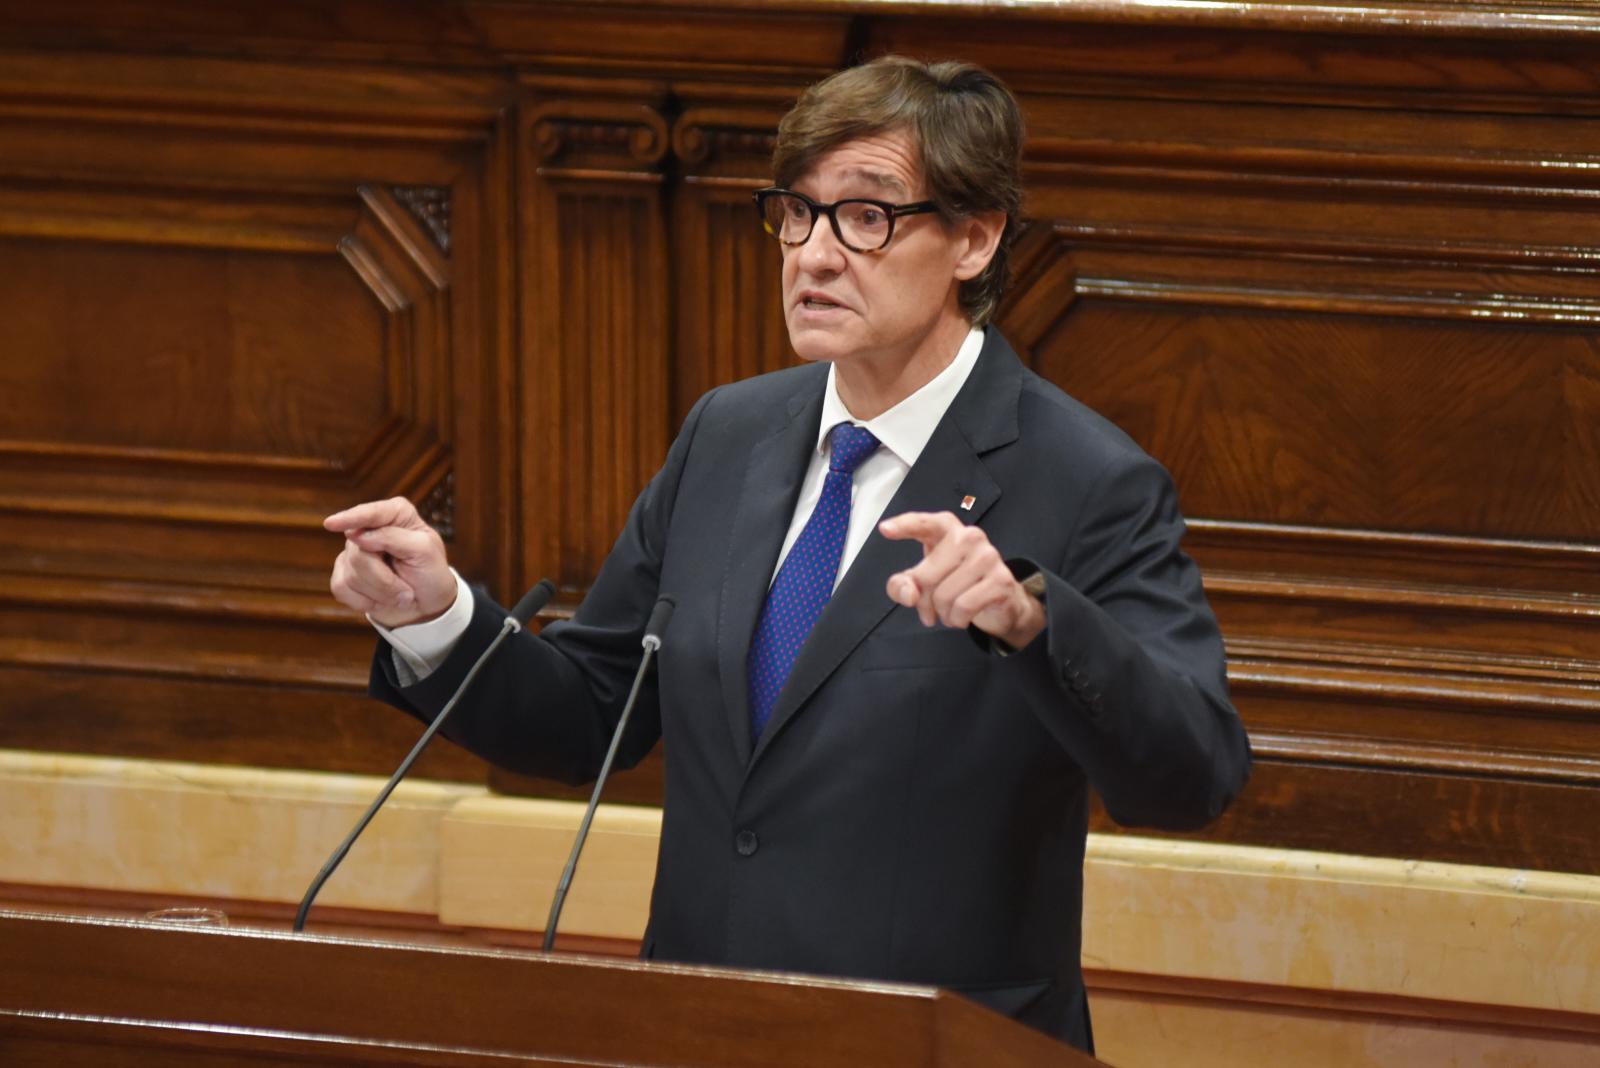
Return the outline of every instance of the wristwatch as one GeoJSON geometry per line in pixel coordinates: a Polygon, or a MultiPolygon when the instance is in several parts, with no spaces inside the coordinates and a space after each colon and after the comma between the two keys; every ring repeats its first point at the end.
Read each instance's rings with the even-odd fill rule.
{"type": "Polygon", "coordinates": [[[1047,583],[1043,570],[1036,569],[1024,577],[1018,577],[1023,590],[1042,602],[1046,599],[1047,583]]]}
{"type": "MultiPolygon", "coordinates": [[[[1046,602],[1047,581],[1043,571],[1024,560],[1006,562],[1024,591],[1042,603],[1046,602]],[[1033,568],[1028,574],[1022,575],[1017,573],[1024,568],[1033,568]]],[[[986,634],[974,626],[969,626],[969,633],[986,652],[1003,658],[1014,654],[1019,651],[1002,639],[986,634]]]]}

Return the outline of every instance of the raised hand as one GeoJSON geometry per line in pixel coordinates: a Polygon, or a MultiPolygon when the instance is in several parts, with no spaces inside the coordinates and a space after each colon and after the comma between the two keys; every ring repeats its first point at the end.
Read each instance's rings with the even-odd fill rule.
{"type": "Polygon", "coordinates": [[[346,542],[333,567],[329,588],[337,601],[389,628],[430,620],[444,613],[454,602],[458,590],[441,538],[420,516],[410,501],[398,497],[358,505],[325,518],[323,526],[331,532],[344,534],[346,542]]]}
{"type": "Polygon", "coordinates": [[[1044,628],[1047,621],[1042,604],[1024,590],[981,528],[964,524],[952,513],[907,512],[880,522],[878,531],[891,540],[919,540],[925,556],[919,565],[892,575],[887,582],[887,595],[898,604],[916,609],[923,625],[931,627],[938,623],[957,628],[973,626],[1019,649],[1030,643],[1044,628]]]}

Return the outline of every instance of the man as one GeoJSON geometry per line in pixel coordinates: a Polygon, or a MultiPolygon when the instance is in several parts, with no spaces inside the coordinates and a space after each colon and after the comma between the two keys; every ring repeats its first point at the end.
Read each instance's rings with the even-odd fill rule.
{"type": "MultiPolygon", "coordinates": [[[[678,606],[619,758],[629,765],[664,740],[664,821],[645,957],[947,985],[1087,1050],[1092,1045],[1079,965],[1082,862],[1090,785],[1122,824],[1190,829],[1215,818],[1246,780],[1249,746],[1226,692],[1222,645],[1193,563],[1178,549],[1183,528],[1168,475],[1119,431],[1026,369],[989,321],[1005,278],[1004,255],[1020,203],[1021,116],[1008,90],[976,67],[888,58],[833,76],[809,90],[779,126],[774,187],[757,195],[763,225],[781,242],[784,311],[792,345],[806,365],[715,389],[696,404],[573,620],[516,638],[486,669],[446,733],[484,757],[516,770],[577,781],[596,775],[637,661],[641,632],[658,596],[673,595],[678,606]]],[[[498,628],[505,612],[448,570],[441,543],[404,500],[359,505],[326,521],[348,539],[331,578],[334,595],[381,627],[372,692],[421,718],[434,715],[498,628]]]]}

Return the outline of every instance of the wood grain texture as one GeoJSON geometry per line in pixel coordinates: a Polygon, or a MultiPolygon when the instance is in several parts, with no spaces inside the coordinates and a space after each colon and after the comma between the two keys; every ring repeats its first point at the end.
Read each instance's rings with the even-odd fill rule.
{"type": "Polygon", "coordinates": [[[770,162],[776,124],[801,87],[772,90],[764,102],[729,102],[701,99],[684,109],[673,129],[673,147],[685,173],[673,199],[674,277],[680,279],[674,303],[678,327],[673,416],[675,425],[685,417],[695,401],[712,387],[798,362],[789,346],[780,297],[781,248],[757,225],[752,193],[770,184],[770,162]]]}
{"type": "Polygon", "coordinates": [[[1398,1063],[1430,1063],[1443,1058],[1496,1062],[1578,1065],[1588,1063],[1600,1038],[1600,1019],[1591,1013],[1480,1004],[1416,997],[1322,990],[1184,977],[1143,975],[1104,969],[1086,969],[1085,978],[1092,1002],[1100,1009],[1101,1052],[1121,1064],[1231,1064],[1244,1052],[1277,1060],[1292,1055],[1312,1065],[1348,1065],[1352,1056],[1372,1055],[1398,1063]]]}
{"type": "MultiPolygon", "coordinates": [[[[1522,780],[1504,771],[1481,772],[1469,760],[1446,772],[1406,765],[1384,768],[1370,754],[1393,752],[1393,747],[1378,740],[1364,753],[1354,745],[1343,753],[1331,745],[1307,745],[1303,760],[1275,760],[1269,739],[1248,786],[1248,801],[1232,807],[1205,836],[1268,846],[1591,874],[1600,860],[1592,832],[1593,786],[1522,780]]],[[[1090,829],[1112,833],[1117,829],[1101,811],[1091,818],[1090,829]]],[[[1242,701],[1247,718],[1254,708],[1242,701]]]]}
{"type": "MultiPolygon", "coordinates": [[[[1223,1016],[1246,1013],[1267,1030],[1278,1017],[1321,1021],[1336,1029],[1418,1026],[1510,1043],[1529,1051],[1539,1042],[1567,1042],[1593,1046],[1600,1024],[1590,1013],[1419,997],[1176,976],[1097,968],[1085,970],[1086,981],[1097,1012],[1097,1037],[1106,1055],[1118,1054],[1118,1063],[1176,1053],[1160,1044],[1201,1040],[1201,1035],[1122,1030],[1124,1008],[1133,1004],[1157,1012],[1171,1026],[1175,1009],[1201,1010],[1223,1016]]],[[[232,927],[280,933],[289,927],[289,906],[257,906],[248,902],[166,898],[0,885],[0,904],[13,911],[48,912],[64,916],[137,920],[149,909],[178,905],[226,908],[232,927]]],[[[533,948],[537,937],[524,932],[460,931],[442,928],[426,918],[346,910],[327,910],[318,930],[345,938],[425,946],[533,948]]],[[[9,1063],[60,1064],[70,1048],[46,1023],[30,1027],[13,1017],[5,1048],[9,1063]],[[21,1058],[37,1049],[59,1059],[30,1061],[21,1058]]],[[[562,950],[593,956],[636,957],[639,945],[619,940],[561,938],[562,950]]],[[[964,1035],[951,1032],[953,1021],[943,1018],[935,1022],[952,1048],[963,1048],[964,1035]]],[[[197,1049],[175,1050],[167,1048],[168,1063],[188,1063],[177,1058],[206,1055],[197,1049]]],[[[1229,1032],[1229,1041],[1247,1042],[1251,1033],[1229,1032]]],[[[970,1015],[960,1002],[949,1002],[952,1011],[970,1015]]],[[[128,1063],[144,1063],[136,1045],[128,1063]]],[[[994,1063],[975,1055],[973,1063],[994,1063]]],[[[101,1057],[119,1055],[101,1048],[101,1057]]]]}
{"type": "Polygon", "coordinates": [[[0,918],[0,1050],[16,1043],[33,1058],[53,1044],[69,1064],[91,1064],[107,1042],[121,1050],[124,1064],[160,1064],[167,1048],[239,1057],[258,1053],[302,1063],[390,1063],[475,1064],[514,1058],[521,1063],[738,1066],[756,1062],[778,1068],[819,1064],[872,1064],[890,1067],[987,1064],[1086,1065],[1095,1061],[1019,1024],[930,988],[502,951],[478,951],[222,930],[183,930],[146,924],[8,913],[0,918]],[[438,1010],[441,989],[462,992],[449,1013],[438,1010]]]}
{"type": "MultiPolygon", "coordinates": [[[[291,933],[298,904],[207,896],[106,890],[0,882],[0,910],[71,917],[140,921],[150,912],[168,909],[198,909],[222,912],[230,928],[285,934],[291,933]]],[[[443,924],[435,915],[318,904],[315,933],[326,936],[417,945],[438,945],[463,949],[497,949],[538,950],[542,945],[542,931],[465,927],[443,924]]],[[[559,932],[554,947],[560,953],[638,960],[641,947],[640,940],[559,932]]]]}
{"type": "Polygon", "coordinates": [[[1211,520],[1449,534],[1531,541],[1582,541],[1600,507],[1600,470],[1586,461],[1600,449],[1600,357],[1588,330],[1488,326],[1476,321],[1448,322],[1311,310],[1295,314],[1268,307],[1233,308],[1168,301],[1169,293],[1132,296],[1078,276],[1079,298],[1047,342],[1034,346],[1034,367],[1115,422],[1155,455],[1168,457],[1189,511],[1211,520]],[[1093,284],[1103,300],[1082,295],[1093,284]]]}
{"type": "MultiPolygon", "coordinates": [[[[0,669],[8,681],[4,745],[379,771],[410,732],[357,701],[368,637],[357,621],[328,611],[325,576],[337,542],[320,531],[320,517],[354,500],[402,493],[425,499],[456,528],[459,563],[487,579],[506,581],[486,547],[505,539],[483,525],[485,490],[510,451],[471,434],[457,442],[459,425],[498,425],[481,407],[499,395],[508,313],[484,299],[505,240],[482,226],[480,204],[497,161],[487,148],[498,121],[484,102],[493,80],[385,73],[201,59],[175,63],[71,53],[16,55],[0,66],[0,313],[8,324],[0,370],[0,669]],[[472,496],[458,514],[447,488],[460,485],[472,496]],[[405,205],[427,201],[438,218],[405,205]]],[[[476,777],[480,765],[459,755],[431,760],[436,774],[476,777]]]]}
{"type": "MultiPolygon", "coordinates": [[[[1600,855],[1573,832],[1600,789],[1600,352],[1600,104],[1600,19],[1573,4],[1223,2],[1188,9],[1106,0],[1069,5],[687,1],[208,4],[69,0],[44,8],[2,0],[0,42],[0,673],[9,681],[0,744],[366,770],[413,725],[358,702],[370,636],[327,603],[325,513],[361,497],[408,493],[452,533],[452,559],[505,600],[546,574],[563,590],[550,619],[576,604],[683,416],[706,389],[790,362],[777,293],[778,254],[756,225],[748,194],[767,181],[772,127],[806,83],[860,55],[893,50],[986,62],[1018,90],[1027,118],[1027,224],[1000,324],[1037,370],[1114,420],[1172,470],[1226,638],[1235,692],[1262,759],[1254,783],[1212,835],[1239,841],[1600,873],[1600,855]]],[[[658,801],[660,763],[652,757],[608,796],[658,801]]],[[[444,745],[429,773],[477,778],[482,766],[444,745]]],[[[496,773],[507,791],[561,792],[496,773]]]]}
{"type": "Polygon", "coordinates": [[[528,268],[524,343],[527,356],[522,443],[527,467],[520,494],[527,520],[538,533],[524,548],[524,574],[551,577],[568,596],[581,596],[602,562],[633,501],[663,457],[670,437],[667,424],[668,295],[662,268],[666,242],[661,163],[671,147],[659,100],[576,96],[533,85],[535,97],[522,122],[527,145],[519,184],[530,213],[524,221],[523,259],[528,268]]]}

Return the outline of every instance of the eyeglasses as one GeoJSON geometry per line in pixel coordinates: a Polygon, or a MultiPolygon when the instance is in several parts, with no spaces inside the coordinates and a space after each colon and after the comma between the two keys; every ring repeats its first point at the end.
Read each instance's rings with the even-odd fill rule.
{"type": "Polygon", "coordinates": [[[879,252],[887,246],[893,236],[895,221],[900,216],[937,212],[939,208],[932,200],[899,205],[877,200],[851,198],[823,205],[799,193],[775,187],[756,191],[754,199],[765,230],[788,247],[797,247],[809,240],[819,215],[826,215],[839,242],[852,251],[863,253],[879,252]]]}

